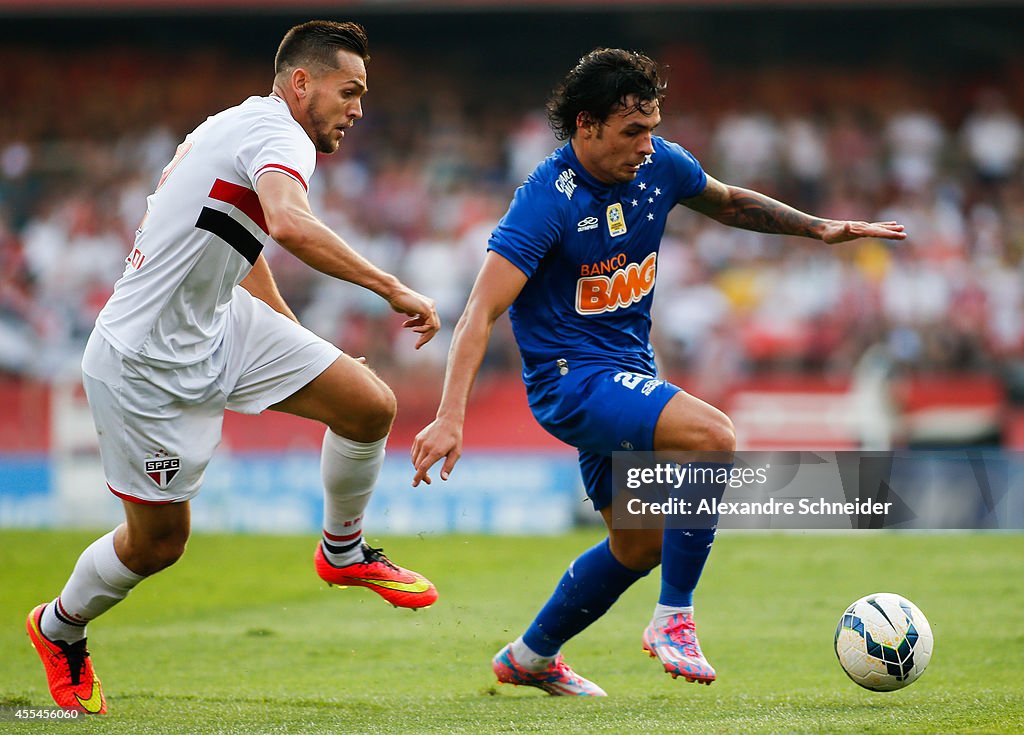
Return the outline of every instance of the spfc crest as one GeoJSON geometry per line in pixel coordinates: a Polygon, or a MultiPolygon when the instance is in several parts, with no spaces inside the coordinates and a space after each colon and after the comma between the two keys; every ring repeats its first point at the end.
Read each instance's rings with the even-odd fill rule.
{"type": "Polygon", "coordinates": [[[159,488],[166,488],[180,470],[180,457],[174,456],[169,456],[165,450],[160,449],[153,455],[147,455],[144,461],[144,471],[159,488]]]}

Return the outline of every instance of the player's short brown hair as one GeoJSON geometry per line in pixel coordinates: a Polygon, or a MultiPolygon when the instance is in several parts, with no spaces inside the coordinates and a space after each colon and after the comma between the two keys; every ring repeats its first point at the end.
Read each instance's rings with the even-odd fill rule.
{"type": "Polygon", "coordinates": [[[339,50],[345,50],[357,54],[365,61],[369,61],[368,43],[365,29],[357,23],[314,20],[292,27],[285,35],[280,44],[275,57],[275,76],[299,67],[308,68],[313,72],[337,68],[337,54],[339,50]]]}
{"type": "Polygon", "coordinates": [[[618,49],[598,48],[583,56],[553,92],[547,103],[548,120],[556,136],[561,140],[571,138],[576,132],[578,114],[582,112],[595,122],[603,123],[616,110],[625,109],[627,113],[635,109],[647,109],[647,105],[663,98],[667,83],[661,78],[658,64],[647,56],[637,52],[618,49]],[[634,100],[630,109],[627,98],[633,96],[634,100]]]}

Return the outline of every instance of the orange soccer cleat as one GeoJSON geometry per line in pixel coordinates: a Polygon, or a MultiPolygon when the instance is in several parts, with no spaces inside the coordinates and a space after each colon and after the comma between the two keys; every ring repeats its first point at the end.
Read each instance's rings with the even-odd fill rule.
{"type": "Polygon", "coordinates": [[[394,606],[414,609],[427,608],[437,600],[438,594],[434,585],[422,575],[395,565],[382,551],[363,544],[362,549],[364,556],[363,562],[341,567],[333,566],[324,555],[322,547],[318,542],[314,557],[316,570],[319,576],[330,585],[339,587],[362,586],[371,589],[394,606]]]}
{"type": "Polygon", "coordinates": [[[106,714],[107,708],[100,681],[93,670],[85,639],[69,645],[61,641],[51,641],[42,633],[40,625],[41,617],[46,604],[40,604],[29,613],[26,623],[27,632],[33,646],[39,655],[46,671],[50,693],[57,705],[63,708],[78,710],[88,714],[106,714]]]}

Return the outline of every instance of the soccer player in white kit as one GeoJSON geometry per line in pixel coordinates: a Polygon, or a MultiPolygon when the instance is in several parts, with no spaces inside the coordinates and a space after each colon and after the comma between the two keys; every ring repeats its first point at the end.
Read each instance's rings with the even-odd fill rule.
{"type": "Polygon", "coordinates": [[[306,194],[317,153],[334,154],[349,127],[362,117],[361,100],[366,91],[367,38],[362,26],[315,20],[289,29],[277,51],[272,95],[251,98],[208,119],[187,137],[163,172],[113,294],[101,312],[83,358],[84,384],[97,429],[108,488],[123,501],[126,521],[85,549],[59,596],[29,613],[26,629],[46,668],[50,692],[58,705],[93,714],[106,712],[106,702],[86,649],[85,625],[124,598],[138,582],[174,563],[183,554],[190,529],[190,500],[198,493],[208,461],[220,440],[224,409],[253,414],[270,409],[320,421],[327,426],[321,455],[325,500],[323,535],[313,557],[318,575],[332,585],[367,586],[397,607],[421,608],[437,600],[436,588],[422,576],[397,566],[362,540],[362,516],[383,462],[386,439],[396,411],[392,390],[363,364],[300,326],[279,293],[261,249],[273,240],[316,270],[374,291],[407,318],[403,326],[419,334],[418,349],[440,329],[433,302],[362,258],[312,213],[306,194]]]}

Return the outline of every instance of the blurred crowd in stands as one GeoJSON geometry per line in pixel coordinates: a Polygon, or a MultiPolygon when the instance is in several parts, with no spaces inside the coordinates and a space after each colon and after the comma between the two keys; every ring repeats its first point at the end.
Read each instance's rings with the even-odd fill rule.
{"type": "MultiPolygon", "coordinates": [[[[755,188],[823,217],[903,221],[910,236],[902,245],[868,241],[839,246],[728,229],[680,206],[670,221],[659,265],[655,305],[656,344],[665,371],[698,376],[707,391],[754,370],[849,372],[867,347],[882,344],[895,364],[909,370],[993,370],[1024,356],[1024,73],[1016,66],[1000,80],[927,80],[904,71],[815,69],[719,70],[686,49],[662,55],[672,68],[661,133],[692,151],[710,174],[727,183],[755,188]]],[[[270,88],[266,64],[242,63],[214,50],[181,58],[136,50],[70,55],[62,60],[16,49],[1,51],[0,91],[8,102],[0,126],[0,372],[47,378],[74,373],[91,325],[120,273],[149,194],[180,139],[207,115],[270,88]]],[[[336,156],[320,158],[310,193],[315,211],[361,253],[437,300],[447,331],[419,353],[381,299],[318,275],[282,250],[268,253],[281,289],[306,326],[384,370],[441,371],[451,330],[459,316],[491,231],[523,177],[556,145],[543,116],[544,97],[562,70],[553,70],[550,79],[524,79],[519,88],[476,88],[378,48],[371,65],[365,113],[336,156]]],[[[519,360],[506,323],[486,362],[489,369],[516,370],[519,360]]]]}

